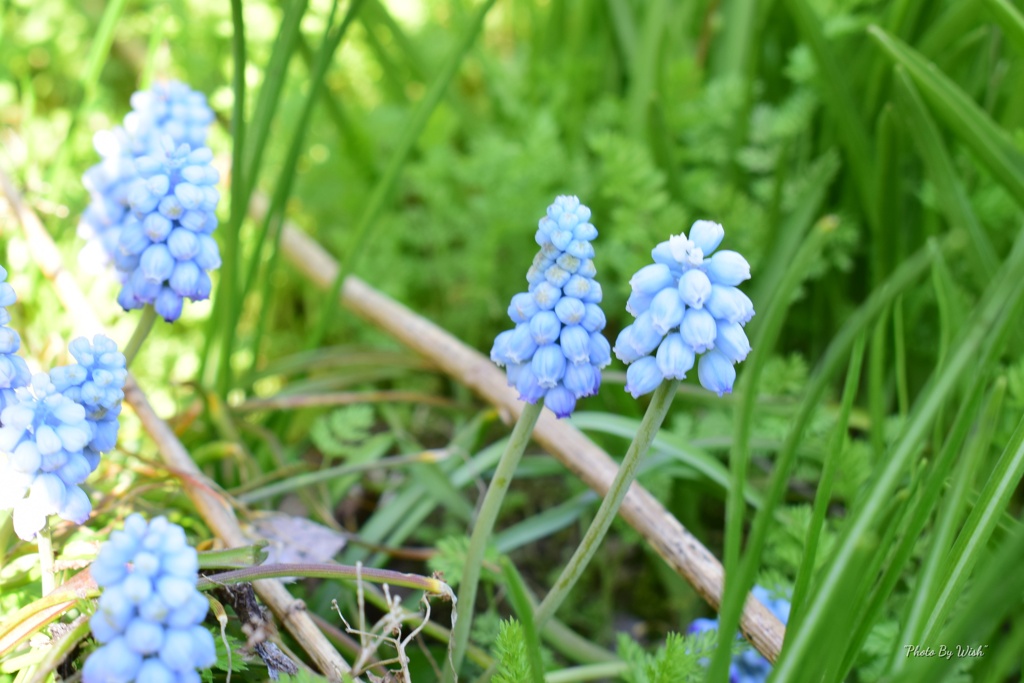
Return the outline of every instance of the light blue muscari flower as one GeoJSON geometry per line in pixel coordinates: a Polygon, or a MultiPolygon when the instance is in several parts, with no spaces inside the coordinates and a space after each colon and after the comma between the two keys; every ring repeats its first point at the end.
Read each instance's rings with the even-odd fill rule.
{"type": "Polygon", "coordinates": [[[28,385],[31,378],[31,374],[25,360],[17,355],[21,342],[19,333],[8,326],[11,317],[6,308],[17,302],[17,296],[10,284],[6,282],[8,272],[0,265],[0,411],[15,401],[15,390],[28,385]]]}
{"type": "Polygon", "coordinates": [[[86,419],[85,409],[59,392],[46,374],[40,373],[32,377],[30,386],[15,389],[15,401],[0,411],[0,489],[0,509],[13,509],[14,530],[23,540],[30,540],[45,526],[47,516],[56,514],[65,519],[81,525],[91,513],[91,501],[79,487],[93,470],[83,452],[92,437],[92,431],[86,419]]]}
{"type": "Polygon", "coordinates": [[[527,274],[528,291],[513,296],[508,313],[516,328],[498,334],[491,352],[492,361],[506,368],[509,385],[518,388],[520,399],[533,404],[540,400],[560,418],[571,415],[578,399],[595,394],[600,386],[600,370],[610,362],[610,346],[601,333],[607,321],[600,307],[603,292],[595,277],[593,240],[598,231],[589,221],[592,212],[574,196],[559,196],[547,210],[546,216],[540,220],[535,238],[541,248],[527,274]]]}
{"type": "Polygon", "coordinates": [[[630,281],[632,292],[626,308],[637,319],[621,331],[614,347],[615,356],[628,365],[626,389],[635,397],[651,392],[665,379],[683,379],[697,361],[699,383],[720,396],[731,391],[736,377],[734,365],[745,359],[751,348],[742,327],[754,316],[753,304],[736,286],[750,277],[749,265],[741,254],[726,250],[715,252],[725,235],[722,225],[709,221],[696,221],[691,228],[689,236],[680,233],[652,249],[653,264],[641,268],[630,281]]]}
{"type": "Polygon", "coordinates": [[[83,175],[83,183],[90,194],[90,203],[80,219],[77,234],[88,242],[80,254],[80,263],[87,271],[98,272],[110,265],[113,261],[123,224],[129,213],[128,191],[137,177],[135,159],[148,155],[158,148],[163,136],[170,136],[176,145],[184,143],[195,149],[204,146],[214,114],[207,104],[205,96],[180,82],[156,83],[150,90],[137,92],[131,98],[132,110],[125,117],[123,126],[110,131],[100,131],[94,137],[94,145],[102,160],[83,175]]]}
{"type": "MultiPolygon", "coordinates": [[[[730,665],[729,683],[765,683],[773,670],[770,662],[751,647],[734,656],[730,665]]],[[[776,595],[761,586],[755,585],[751,592],[770,612],[784,624],[788,623],[791,607],[789,600],[784,597],[776,595]]],[[[691,623],[687,630],[688,634],[700,633],[705,631],[718,629],[718,619],[698,618],[691,623]]],[[[742,637],[737,633],[737,640],[742,637]]]]}
{"type": "Polygon", "coordinates": [[[118,301],[126,311],[152,303],[158,314],[170,323],[180,316],[184,299],[203,300],[210,296],[211,283],[208,271],[221,265],[218,247],[211,235],[217,225],[215,210],[220,197],[215,187],[220,175],[212,166],[212,152],[204,147],[192,150],[186,142],[176,146],[170,137],[165,136],[159,148],[148,156],[139,157],[135,163],[139,176],[129,191],[130,214],[123,224],[115,257],[115,264],[124,282],[118,301]]]}
{"type": "Polygon", "coordinates": [[[83,452],[93,472],[98,466],[101,454],[113,449],[116,444],[119,427],[119,417],[124,397],[123,388],[127,378],[126,360],[114,341],[98,333],[91,342],[82,336],[69,343],[69,351],[77,362],[71,365],[54,368],[50,372],[50,378],[57,390],[84,408],[92,433],[90,440],[83,452]]]}
{"type": "Polygon", "coordinates": [[[209,608],[208,599],[195,588],[199,565],[196,550],[189,546],[183,529],[160,516],[148,523],[137,513],[126,518],[123,531],[113,531],[89,570],[97,584],[104,589],[90,623],[94,638],[103,645],[88,657],[82,671],[82,683],[131,683],[188,683],[201,681],[196,669],[205,669],[217,661],[212,634],[201,626],[209,608]]]}

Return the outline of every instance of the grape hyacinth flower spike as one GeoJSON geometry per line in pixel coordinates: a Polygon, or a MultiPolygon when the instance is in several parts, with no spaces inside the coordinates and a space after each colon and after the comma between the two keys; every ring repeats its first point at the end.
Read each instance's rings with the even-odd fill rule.
{"type": "Polygon", "coordinates": [[[131,683],[197,683],[202,679],[196,670],[211,667],[216,661],[214,640],[210,632],[201,626],[210,607],[207,598],[195,588],[199,566],[197,552],[188,545],[183,528],[159,516],[148,523],[137,513],[126,518],[124,530],[112,532],[108,541],[102,545],[96,560],[90,567],[91,575],[103,591],[90,624],[94,638],[103,645],[88,657],[82,671],[82,683],[131,683]]]}
{"type": "Polygon", "coordinates": [[[125,116],[123,126],[95,133],[93,143],[102,160],[87,170],[82,179],[91,199],[79,222],[78,235],[87,242],[79,257],[80,264],[89,272],[99,272],[113,263],[123,224],[129,213],[128,193],[137,176],[135,159],[149,154],[158,148],[161,136],[169,135],[175,144],[188,143],[193,150],[204,146],[209,128],[214,119],[214,114],[207,104],[205,96],[178,81],[154,84],[151,89],[134,93],[131,99],[132,111],[125,116]]]}
{"type": "Polygon", "coordinates": [[[606,321],[601,308],[602,290],[595,277],[593,240],[598,230],[590,223],[591,211],[574,196],[559,196],[540,220],[534,239],[541,248],[527,274],[528,291],[513,296],[507,313],[516,327],[497,335],[490,356],[499,366],[505,366],[509,385],[517,388],[520,399],[526,402],[502,454],[472,530],[460,585],[449,666],[445,671],[445,681],[454,681],[466,652],[483,557],[505,495],[540,413],[546,405],[559,419],[569,416],[575,408],[577,399],[595,394],[601,384],[600,370],[610,362],[610,346],[601,333],[606,321]]]}
{"type": "Polygon", "coordinates": [[[601,382],[601,369],[611,362],[609,344],[601,333],[607,320],[601,308],[602,290],[595,278],[593,239],[597,237],[597,230],[589,221],[592,212],[575,197],[559,196],[539,222],[535,238],[541,248],[527,274],[528,291],[514,295],[507,313],[516,327],[498,335],[491,351],[491,359],[506,369],[509,385],[516,387],[522,400],[532,404],[540,400],[561,419],[573,413],[577,399],[596,394],[601,382]]]}
{"type": "Polygon", "coordinates": [[[701,385],[720,396],[731,392],[736,378],[735,365],[747,357],[751,347],[742,327],[755,315],[751,300],[736,286],[750,277],[749,265],[744,257],[735,251],[717,249],[724,237],[724,230],[719,223],[701,220],[694,223],[689,234],[674,235],[651,250],[654,262],[638,271],[630,281],[632,292],[626,308],[637,319],[620,332],[614,348],[615,356],[628,365],[626,390],[636,397],[651,392],[665,379],[683,379],[692,368],[699,354],[698,377],[701,385]]]}
{"type": "Polygon", "coordinates": [[[117,300],[126,311],[152,304],[159,315],[171,323],[180,317],[184,298],[196,301],[209,298],[212,283],[207,272],[221,265],[218,247],[211,235],[218,223],[214,212],[220,197],[215,187],[220,175],[212,166],[213,153],[205,147],[192,150],[186,142],[176,146],[170,136],[164,136],[159,148],[150,155],[138,158],[135,162],[139,176],[129,191],[130,216],[126,219],[119,240],[114,262],[125,283],[117,300]]]}

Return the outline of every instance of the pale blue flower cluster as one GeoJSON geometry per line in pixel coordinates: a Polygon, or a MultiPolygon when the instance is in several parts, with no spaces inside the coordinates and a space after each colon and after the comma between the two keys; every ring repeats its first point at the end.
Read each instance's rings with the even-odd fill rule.
{"type": "Polygon", "coordinates": [[[118,301],[126,311],[152,303],[157,313],[170,323],[180,318],[184,298],[196,301],[209,298],[211,281],[207,271],[218,268],[221,262],[217,245],[211,235],[218,223],[214,212],[220,197],[215,187],[220,175],[212,166],[212,152],[204,147],[192,150],[187,143],[177,145],[166,135],[159,146],[146,156],[139,157],[134,161],[138,177],[129,190],[128,200],[131,210],[123,224],[115,256],[115,265],[122,277],[123,285],[118,301]]]}
{"type": "Polygon", "coordinates": [[[600,369],[610,363],[610,346],[601,333],[606,323],[605,315],[599,305],[603,296],[600,284],[595,280],[594,249],[591,243],[598,233],[590,221],[591,211],[574,196],[558,196],[540,221],[535,238],[541,248],[527,274],[528,290],[513,297],[507,313],[516,327],[496,336],[490,358],[500,366],[505,366],[509,385],[518,388],[520,399],[532,404],[540,400],[560,418],[571,415],[578,399],[595,394],[601,383],[600,369]]]}
{"type": "Polygon", "coordinates": [[[93,435],[84,408],[59,392],[45,373],[33,375],[29,386],[15,389],[15,401],[0,411],[0,489],[0,509],[13,508],[14,531],[23,539],[30,540],[43,528],[49,515],[56,514],[79,525],[87,519],[91,511],[91,501],[79,486],[93,470],[83,451],[93,435]]]}
{"type": "Polygon", "coordinates": [[[689,234],[674,235],[651,250],[654,263],[639,270],[630,281],[632,292],[626,308],[637,319],[619,333],[614,349],[616,356],[628,365],[626,389],[635,397],[652,392],[664,379],[683,379],[692,368],[699,353],[698,378],[704,387],[720,396],[731,391],[736,375],[734,365],[745,359],[751,348],[742,327],[755,315],[751,300],[736,286],[750,277],[749,264],[738,252],[725,250],[714,253],[724,238],[724,229],[717,223],[702,220],[694,223],[689,234]]]}
{"type": "MultiPolygon", "coordinates": [[[[734,656],[730,666],[729,683],[765,683],[773,669],[769,661],[754,649],[749,648],[734,656]]],[[[788,599],[774,595],[768,590],[760,586],[754,586],[752,592],[755,598],[771,611],[783,624],[787,623],[790,615],[791,605],[788,599]]],[[[718,629],[718,620],[701,618],[693,621],[687,630],[688,634],[700,633],[705,631],[718,629]]]]}
{"type": "Polygon", "coordinates": [[[214,640],[210,632],[201,626],[210,606],[206,597],[195,588],[199,565],[196,550],[189,546],[183,529],[160,516],[148,523],[137,513],[126,518],[123,531],[113,531],[89,570],[97,584],[104,589],[90,623],[94,638],[103,645],[88,657],[82,671],[82,683],[198,683],[202,679],[196,670],[212,666],[216,660],[214,640]]]}
{"type": "Polygon", "coordinates": [[[0,265],[0,411],[15,401],[15,389],[29,385],[31,374],[25,360],[17,355],[21,344],[20,334],[9,326],[10,316],[6,308],[17,302],[17,296],[10,284],[6,282],[8,272],[0,265]]]}
{"type": "Polygon", "coordinates": [[[127,378],[126,359],[112,340],[98,333],[91,342],[82,336],[69,343],[69,351],[78,363],[51,369],[50,378],[57,390],[84,408],[92,433],[91,438],[83,452],[93,472],[98,466],[101,454],[113,449],[116,444],[119,427],[119,419],[124,395],[123,388],[127,378]]]}
{"type": "Polygon", "coordinates": [[[135,158],[150,154],[158,145],[163,136],[170,136],[176,145],[184,143],[195,149],[204,146],[209,128],[215,117],[204,95],[179,82],[168,82],[155,84],[150,90],[137,92],[131,98],[132,110],[125,117],[123,126],[110,131],[100,131],[94,137],[94,145],[102,160],[83,175],[83,183],[90,194],[90,203],[80,219],[77,234],[87,242],[80,255],[80,265],[93,272],[98,272],[111,264],[115,256],[123,222],[129,214],[129,191],[137,176],[135,158]]]}

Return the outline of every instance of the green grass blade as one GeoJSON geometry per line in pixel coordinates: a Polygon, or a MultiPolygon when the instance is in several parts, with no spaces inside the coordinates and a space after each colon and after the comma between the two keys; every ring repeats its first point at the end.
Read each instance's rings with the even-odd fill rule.
{"type": "Polygon", "coordinates": [[[843,598],[837,591],[845,582],[844,575],[862,570],[850,564],[856,549],[873,536],[885,506],[890,501],[899,479],[917,452],[920,441],[943,402],[949,399],[960,380],[969,370],[977,374],[978,370],[973,366],[985,341],[1000,338],[1014,319],[1013,313],[1024,291],[1024,281],[1019,278],[1020,269],[1024,266],[1024,235],[1017,241],[1011,254],[981,299],[982,305],[972,316],[944,372],[939,376],[933,376],[921,393],[903,433],[887,459],[882,471],[874,482],[867,497],[849,522],[834,552],[831,563],[824,573],[813,601],[809,606],[805,621],[782,654],[775,673],[783,679],[797,674],[812,676],[818,654],[815,650],[815,636],[830,625],[841,626],[829,620],[838,600],[843,598]]]}
{"type": "Polygon", "coordinates": [[[977,283],[983,287],[998,266],[998,258],[990,240],[972,209],[969,198],[935,123],[904,68],[897,66],[896,79],[896,91],[898,104],[930,178],[935,185],[937,199],[949,224],[966,229],[972,243],[971,262],[977,283]]]}
{"type": "MultiPolygon", "coordinates": [[[[936,588],[944,566],[944,560],[962,520],[962,514],[977,471],[991,444],[992,433],[1000,417],[1007,384],[1005,378],[1000,378],[992,390],[979,420],[978,430],[950,479],[949,492],[944,500],[930,540],[930,547],[914,586],[909,607],[903,620],[904,626],[900,643],[922,643],[925,619],[935,604],[936,588]]],[[[894,654],[891,664],[898,669],[906,662],[906,658],[894,654]]]]}
{"type": "Polygon", "coordinates": [[[1024,207],[1024,154],[1018,151],[1006,133],[961,89],[919,53],[876,26],[871,26],[868,31],[895,62],[903,66],[935,112],[1015,199],[1020,205],[1024,207]]]}
{"type": "Polygon", "coordinates": [[[858,115],[859,108],[849,87],[849,79],[845,76],[816,16],[806,0],[786,0],[786,4],[804,41],[808,44],[815,58],[820,74],[819,83],[823,100],[836,124],[861,203],[869,223],[879,223],[877,201],[874,189],[871,152],[872,148],[866,126],[858,115]]]}
{"type": "Polygon", "coordinates": [[[459,66],[472,47],[483,25],[484,19],[497,0],[486,0],[478,9],[473,21],[446,62],[425,96],[419,103],[405,127],[381,179],[377,182],[351,238],[337,275],[324,301],[318,320],[308,339],[308,347],[319,346],[325,335],[330,321],[336,317],[336,304],[345,277],[352,273],[371,230],[384,207],[411,152],[431,115],[457,72],[459,66]]]}
{"type": "MultiPolygon", "coordinates": [[[[750,436],[760,377],[766,362],[774,348],[795,292],[820,256],[830,232],[819,227],[802,245],[761,319],[757,321],[751,337],[751,352],[736,390],[739,400],[734,419],[736,437],[730,450],[729,465],[732,480],[727,499],[724,563],[727,578],[719,619],[720,640],[709,667],[709,680],[727,680],[731,648],[746,596],[754,582],[754,570],[762,549],[753,538],[748,542],[746,555],[741,566],[740,556],[746,507],[744,497],[746,474],[750,459],[750,436]]],[[[758,512],[759,516],[767,516],[771,511],[765,506],[758,512]]]]}
{"type": "Polygon", "coordinates": [[[974,508],[971,512],[947,558],[943,585],[931,606],[930,617],[923,630],[924,638],[929,639],[937,636],[947,615],[953,606],[976,563],[980,560],[986,545],[1024,473],[1024,418],[1022,418],[999,459],[974,508]]]}
{"type": "Polygon", "coordinates": [[[1016,7],[1006,0],[985,0],[986,7],[993,16],[1009,42],[1019,53],[1024,54],[1024,15],[1016,7]]]}
{"type": "Polygon", "coordinates": [[[865,333],[861,333],[852,351],[842,394],[840,412],[829,441],[822,473],[816,491],[813,505],[811,522],[806,535],[806,544],[793,591],[791,603],[793,607],[786,629],[798,627],[803,611],[804,604],[816,564],[818,543],[830,502],[833,482],[842,449],[847,437],[849,418],[859,385],[865,346],[865,333]]]}

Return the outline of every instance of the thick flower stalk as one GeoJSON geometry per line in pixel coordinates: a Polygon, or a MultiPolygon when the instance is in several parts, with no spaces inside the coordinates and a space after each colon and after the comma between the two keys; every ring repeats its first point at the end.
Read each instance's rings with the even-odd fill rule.
{"type": "Polygon", "coordinates": [[[82,683],[197,683],[202,679],[196,671],[213,665],[217,658],[211,633],[201,626],[210,606],[206,597],[195,588],[199,565],[196,550],[189,546],[183,529],[160,516],[148,523],[137,513],[126,518],[124,530],[112,532],[90,568],[91,575],[103,591],[90,624],[95,639],[103,645],[88,657],[82,671],[82,683]]]}
{"type": "Polygon", "coordinates": [[[6,307],[13,305],[17,300],[17,296],[10,284],[6,282],[8,272],[0,265],[0,411],[15,401],[15,390],[28,385],[31,378],[31,374],[25,360],[17,355],[21,342],[19,333],[8,326],[11,317],[6,307]]]}
{"type": "Polygon", "coordinates": [[[127,378],[126,360],[114,341],[98,333],[91,342],[82,336],[69,343],[69,351],[77,362],[71,365],[54,368],[50,372],[50,378],[59,392],[84,408],[91,431],[91,437],[83,452],[93,472],[98,466],[101,454],[113,449],[116,444],[119,427],[119,417],[124,396],[123,388],[127,378]]]}
{"type": "Polygon", "coordinates": [[[158,148],[162,136],[169,135],[176,145],[184,143],[195,149],[204,146],[214,114],[207,104],[205,95],[181,83],[171,82],[155,84],[150,90],[137,92],[131,97],[132,110],[125,117],[122,127],[96,133],[93,143],[102,160],[87,170],[83,177],[83,184],[89,193],[90,201],[80,220],[77,234],[87,242],[80,255],[80,263],[89,270],[97,272],[113,262],[122,226],[129,213],[128,192],[137,177],[135,159],[149,154],[158,148]]]}
{"type": "Polygon", "coordinates": [[[48,516],[54,514],[77,524],[84,523],[91,511],[91,501],[79,487],[93,470],[83,451],[93,436],[84,408],[59,392],[46,374],[40,373],[32,377],[30,386],[15,389],[15,401],[0,412],[0,496],[0,509],[13,508],[14,531],[23,539],[30,540],[44,528],[48,516]]]}
{"type": "Polygon", "coordinates": [[[701,385],[720,396],[731,391],[736,377],[734,365],[744,360],[751,349],[743,327],[755,315],[751,300],[736,286],[750,277],[749,265],[742,255],[730,250],[715,251],[724,239],[724,229],[717,223],[702,220],[694,223],[689,234],[675,235],[652,250],[654,263],[639,270],[630,281],[632,292],[626,308],[637,319],[619,333],[614,349],[616,356],[628,365],[626,389],[635,398],[653,391],[664,379],[684,379],[699,355],[698,374],[701,385]]]}
{"type": "Polygon", "coordinates": [[[506,368],[509,385],[516,387],[522,400],[532,404],[540,400],[561,419],[573,413],[577,399],[596,394],[601,382],[600,370],[610,362],[610,346],[601,333],[607,321],[599,304],[602,298],[601,286],[595,279],[593,239],[597,237],[597,230],[589,221],[592,212],[574,196],[559,196],[547,210],[547,215],[540,220],[535,239],[541,248],[527,274],[528,290],[513,297],[507,313],[516,327],[498,335],[491,351],[491,360],[506,368]]]}
{"type": "MultiPolygon", "coordinates": [[[[747,649],[734,656],[730,665],[729,676],[730,683],[765,683],[773,670],[770,662],[754,649],[747,649]]],[[[790,615],[791,605],[788,599],[774,595],[768,590],[760,586],[755,585],[752,591],[753,596],[770,610],[783,624],[787,623],[790,615]]],[[[686,631],[690,634],[719,629],[717,619],[700,618],[693,621],[686,631]]],[[[737,639],[741,638],[737,633],[737,639]]]]}
{"type": "Polygon", "coordinates": [[[215,187],[220,175],[211,165],[212,152],[204,147],[192,150],[186,142],[176,146],[170,137],[165,136],[159,148],[150,155],[137,158],[135,164],[139,177],[128,192],[131,213],[124,222],[115,257],[115,264],[125,283],[117,300],[126,311],[152,304],[159,315],[170,323],[180,317],[184,299],[203,300],[209,297],[211,286],[208,271],[219,267],[221,262],[217,245],[211,235],[218,223],[214,212],[220,197],[215,187]]]}

